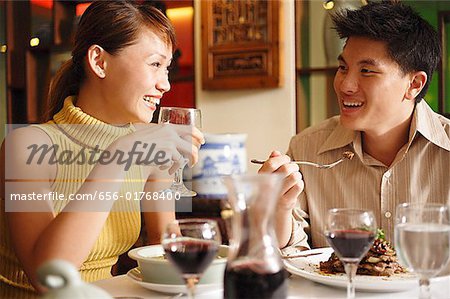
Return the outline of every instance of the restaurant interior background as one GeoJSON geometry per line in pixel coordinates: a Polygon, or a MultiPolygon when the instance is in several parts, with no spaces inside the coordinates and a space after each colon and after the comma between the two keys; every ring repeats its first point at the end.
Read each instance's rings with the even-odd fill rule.
{"type": "MultiPolygon", "coordinates": [[[[291,137],[301,130],[330,116],[338,114],[332,83],[337,64],[334,58],[341,45],[328,36],[332,32],[326,25],[328,12],[333,10],[330,1],[314,0],[309,1],[291,0],[270,1],[276,10],[270,11],[262,9],[265,19],[260,23],[271,27],[266,31],[271,37],[263,48],[276,56],[265,65],[274,72],[276,78],[268,84],[261,83],[258,78],[253,84],[242,84],[245,72],[241,76],[232,74],[226,84],[217,83],[212,89],[205,80],[205,73],[210,69],[205,64],[205,57],[211,54],[208,44],[207,23],[212,17],[201,0],[149,1],[166,12],[174,25],[180,48],[175,54],[175,69],[170,75],[172,90],[163,97],[162,106],[196,107],[202,110],[204,133],[247,133],[246,147],[248,158],[264,159],[274,148],[285,152],[291,137]],[[328,59],[325,49],[334,56],[328,59]]],[[[78,18],[90,3],[85,1],[33,0],[11,1],[0,0],[0,126],[0,141],[5,137],[7,124],[38,123],[47,106],[46,97],[49,82],[61,63],[70,58],[71,43],[78,18]]],[[[434,76],[431,87],[426,99],[436,111],[449,114],[450,110],[450,96],[445,96],[445,90],[450,91],[449,57],[450,1],[405,1],[423,15],[430,23],[438,28],[446,47],[443,61],[438,75],[434,76]]],[[[344,6],[360,6],[365,0],[334,0],[334,9],[344,6]]],[[[256,52],[261,48],[258,43],[249,43],[244,50],[250,53],[256,52]]],[[[268,3],[261,0],[239,0],[253,9],[257,3],[268,3]]],[[[213,0],[225,7],[237,1],[223,0],[213,0]]],[[[255,172],[257,167],[248,163],[248,172],[255,172]]],[[[236,61],[247,62],[253,60],[240,57],[236,61]]],[[[237,21],[246,26],[246,21],[239,17],[237,21]]],[[[239,56],[240,48],[236,46],[234,54],[239,56]]]]}

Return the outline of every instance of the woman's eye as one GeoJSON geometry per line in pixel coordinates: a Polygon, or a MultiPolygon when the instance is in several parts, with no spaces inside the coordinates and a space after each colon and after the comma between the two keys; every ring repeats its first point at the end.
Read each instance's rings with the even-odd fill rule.
{"type": "Polygon", "coordinates": [[[158,68],[161,67],[161,63],[157,62],[155,62],[151,64],[153,66],[158,68]]]}

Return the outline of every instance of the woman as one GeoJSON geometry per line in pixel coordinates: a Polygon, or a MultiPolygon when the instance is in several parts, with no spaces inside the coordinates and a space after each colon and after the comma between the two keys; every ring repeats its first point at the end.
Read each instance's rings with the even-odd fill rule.
{"type": "MultiPolygon", "coordinates": [[[[197,161],[198,148],[204,141],[203,136],[197,129],[185,126],[148,124],[162,95],[169,90],[168,71],[175,44],[174,30],[167,18],[155,8],[126,1],[98,1],[90,5],[81,18],[78,28],[71,60],[61,67],[52,84],[49,95],[51,103],[50,120],[45,124],[18,129],[9,134],[4,145],[6,170],[2,177],[6,178],[6,197],[18,194],[30,197],[34,194],[64,194],[64,200],[30,201],[8,207],[13,213],[0,212],[0,298],[23,297],[29,298],[44,290],[37,281],[36,270],[42,263],[51,259],[64,259],[77,266],[84,280],[93,281],[110,277],[111,266],[115,264],[119,255],[127,251],[137,240],[140,229],[139,191],[149,192],[166,188],[170,181],[167,176],[177,169],[181,155],[189,159],[191,164],[197,161]],[[142,156],[130,154],[138,150],[150,152],[154,156],[142,163],[142,156]],[[90,195],[90,200],[72,200],[90,195]],[[159,152],[159,160],[154,157],[159,152]]],[[[163,224],[174,219],[174,211],[145,213],[146,228],[150,238],[158,239],[163,224]]]]}

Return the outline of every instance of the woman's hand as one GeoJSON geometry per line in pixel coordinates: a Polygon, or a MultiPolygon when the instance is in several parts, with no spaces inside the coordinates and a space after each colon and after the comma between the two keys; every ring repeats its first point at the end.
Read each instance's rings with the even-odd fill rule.
{"type": "Polygon", "coordinates": [[[136,132],[123,137],[118,140],[107,149],[113,151],[119,150],[125,152],[132,161],[134,163],[156,166],[163,170],[168,169],[170,174],[174,173],[180,166],[183,158],[188,160],[188,165],[193,166],[198,160],[198,152],[201,145],[205,142],[203,134],[196,127],[185,125],[163,124],[135,124],[136,132]],[[151,151],[150,155],[147,154],[151,151]]]}

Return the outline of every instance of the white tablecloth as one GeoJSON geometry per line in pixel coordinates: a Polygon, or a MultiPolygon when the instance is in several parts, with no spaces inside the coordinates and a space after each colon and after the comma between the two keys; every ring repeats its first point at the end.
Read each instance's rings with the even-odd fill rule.
{"type": "MultiPolygon", "coordinates": [[[[95,282],[94,285],[99,286],[115,297],[127,297],[150,298],[185,298],[185,296],[181,297],[171,294],[165,294],[152,291],[139,286],[124,275],[113,277],[113,278],[95,282]]],[[[327,286],[312,282],[297,276],[291,276],[288,283],[289,285],[288,298],[346,298],[346,290],[338,288],[327,286]]],[[[392,293],[378,293],[356,292],[356,298],[380,298],[384,299],[393,298],[411,299],[418,298],[418,286],[408,291],[392,293]]],[[[450,276],[443,280],[431,283],[432,291],[432,298],[437,299],[450,299],[450,276]]],[[[223,298],[223,290],[218,290],[206,293],[201,293],[196,296],[197,299],[218,299],[223,298]]]]}

